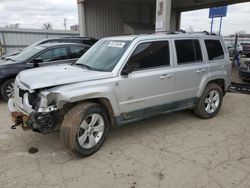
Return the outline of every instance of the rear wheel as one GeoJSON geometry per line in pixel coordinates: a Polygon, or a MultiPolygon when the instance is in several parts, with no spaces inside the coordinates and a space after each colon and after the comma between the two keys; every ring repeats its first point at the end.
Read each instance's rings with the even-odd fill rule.
{"type": "Polygon", "coordinates": [[[6,81],[1,85],[1,87],[0,92],[1,90],[1,95],[4,101],[8,101],[8,99],[12,97],[14,94],[14,83],[15,79],[10,79],[6,81]]]}
{"type": "Polygon", "coordinates": [[[223,93],[222,89],[219,85],[212,83],[208,85],[207,86],[202,95],[198,101],[198,103],[194,110],[194,113],[200,117],[203,118],[208,119],[213,117],[217,115],[221,107],[223,100],[223,93]]]}
{"type": "Polygon", "coordinates": [[[66,114],[62,125],[61,130],[60,136],[61,142],[66,148],[69,152],[81,157],[88,156],[96,152],[103,144],[107,134],[109,126],[106,114],[104,109],[98,104],[92,103],[86,102],[88,103],[83,103],[76,106],[72,109],[66,114]]]}

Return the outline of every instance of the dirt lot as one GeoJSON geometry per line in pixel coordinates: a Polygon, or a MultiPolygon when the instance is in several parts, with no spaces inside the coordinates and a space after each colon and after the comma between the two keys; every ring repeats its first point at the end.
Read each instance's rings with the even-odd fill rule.
{"type": "Polygon", "coordinates": [[[5,103],[0,103],[0,187],[24,187],[58,187],[117,188],[140,188],[168,187],[172,188],[187,187],[194,188],[199,187],[212,188],[223,187],[227,188],[234,187],[250,187],[250,115],[249,111],[250,95],[228,94],[225,99],[221,112],[216,118],[209,120],[202,120],[196,117],[189,111],[175,113],[154,118],[111,130],[105,143],[99,152],[88,158],[78,159],[66,153],[60,144],[58,133],[45,136],[30,132],[25,132],[20,129],[10,130],[11,123],[8,117],[7,107],[5,103]],[[39,153],[29,154],[28,150],[31,146],[39,148],[39,153]]]}

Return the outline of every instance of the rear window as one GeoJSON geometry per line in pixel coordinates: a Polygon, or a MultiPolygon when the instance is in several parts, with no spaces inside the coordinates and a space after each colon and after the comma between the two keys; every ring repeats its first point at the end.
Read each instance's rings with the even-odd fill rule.
{"type": "Polygon", "coordinates": [[[184,64],[186,64],[200,62],[202,61],[202,56],[201,47],[199,41],[200,40],[193,40],[187,39],[189,40],[176,40],[175,43],[177,56],[178,62],[179,65],[184,64]]]}
{"type": "Polygon", "coordinates": [[[224,59],[224,52],[220,41],[218,40],[205,40],[205,43],[208,55],[209,60],[217,60],[224,59]]]}

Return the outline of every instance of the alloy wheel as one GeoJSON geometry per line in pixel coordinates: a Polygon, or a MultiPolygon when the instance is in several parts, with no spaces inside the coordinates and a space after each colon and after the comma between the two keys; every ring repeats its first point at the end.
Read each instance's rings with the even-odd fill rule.
{"type": "Polygon", "coordinates": [[[11,82],[8,86],[7,84],[6,90],[6,94],[8,98],[11,98],[14,94],[14,82],[11,82]]]}
{"type": "Polygon", "coordinates": [[[209,92],[205,100],[205,109],[207,113],[211,114],[215,112],[219,106],[220,102],[220,96],[218,92],[219,91],[213,90],[209,92]]]}
{"type": "Polygon", "coordinates": [[[99,142],[101,138],[104,133],[104,123],[105,123],[103,118],[100,114],[94,113],[93,113],[83,120],[78,130],[77,138],[79,143],[83,148],[88,149],[92,148],[99,142]]]}

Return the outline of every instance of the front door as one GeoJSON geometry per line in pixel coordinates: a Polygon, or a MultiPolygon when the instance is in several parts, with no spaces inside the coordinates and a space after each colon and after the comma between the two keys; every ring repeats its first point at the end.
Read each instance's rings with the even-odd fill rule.
{"type": "Polygon", "coordinates": [[[145,114],[145,109],[147,109],[150,114],[150,110],[153,112],[158,109],[158,110],[164,105],[171,105],[172,99],[172,91],[174,83],[174,78],[175,76],[173,72],[171,60],[169,42],[167,41],[159,41],[155,42],[148,42],[140,43],[135,50],[124,68],[129,65],[133,67],[133,71],[129,75],[121,76],[121,82],[120,80],[121,90],[120,109],[122,114],[129,114],[129,112],[132,112],[127,119],[139,118],[145,114]]]}

